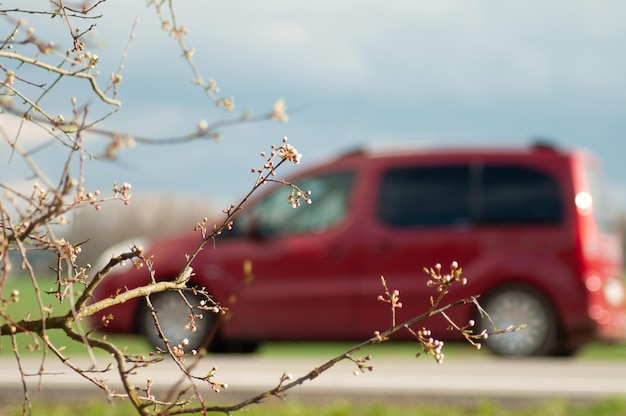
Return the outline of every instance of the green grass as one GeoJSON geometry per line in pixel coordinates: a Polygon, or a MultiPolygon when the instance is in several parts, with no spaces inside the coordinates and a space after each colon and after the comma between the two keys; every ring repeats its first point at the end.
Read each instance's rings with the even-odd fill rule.
{"type": "MultiPolygon", "coordinates": [[[[609,398],[586,404],[575,404],[560,400],[551,400],[538,404],[532,403],[512,405],[504,405],[485,400],[469,406],[442,404],[407,405],[379,402],[364,404],[346,401],[337,401],[333,403],[320,405],[288,400],[284,402],[271,401],[258,405],[251,406],[242,411],[233,413],[248,416],[410,416],[533,416],[537,415],[554,416],[610,416],[626,414],[626,398],[609,398]]],[[[48,416],[64,416],[68,414],[88,414],[92,416],[128,416],[138,414],[128,403],[117,403],[112,407],[103,400],[82,404],[67,405],[43,403],[34,403],[32,414],[44,414],[48,416]]],[[[2,414],[8,416],[17,416],[22,414],[21,407],[4,408],[0,407],[2,414]]]]}
{"type": "MultiPolygon", "coordinates": [[[[5,284],[3,296],[7,297],[13,290],[19,290],[19,301],[15,303],[9,303],[5,311],[15,320],[20,320],[27,317],[32,320],[38,319],[42,316],[35,292],[29,279],[24,277],[9,279],[5,284]]],[[[69,298],[61,303],[51,294],[45,292],[55,289],[55,281],[51,276],[39,280],[40,295],[42,300],[42,304],[45,308],[50,310],[53,316],[59,316],[68,312],[70,307],[69,298]]],[[[69,355],[84,354],[86,350],[83,344],[71,340],[60,330],[48,330],[47,334],[54,345],[62,349],[64,354],[69,355]]],[[[132,354],[146,353],[149,349],[149,345],[141,337],[130,335],[117,335],[115,336],[107,336],[108,339],[132,354]]],[[[21,355],[25,356],[42,354],[41,349],[33,349],[37,344],[42,345],[41,340],[36,336],[31,337],[25,334],[17,334],[17,340],[21,355]]],[[[10,353],[12,349],[10,338],[4,335],[0,340],[0,355],[4,356],[10,353]]],[[[89,330],[86,322],[82,328],[89,330]]],[[[104,352],[96,351],[96,353],[107,354],[104,352]]],[[[4,323],[0,317],[0,324],[4,323]]]]}
{"type": "MultiPolygon", "coordinates": [[[[269,342],[261,345],[258,354],[269,357],[318,357],[323,358],[335,356],[354,346],[356,342],[269,342]]],[[[588,360],[597,360],[601,359],[608,360],[626,360],[626,344],[591,343],[579,350],[575,357],[588,360]]],[[[418,351],[417,344],[410,342],[387,342],[382,344],[373,345],[364,350],[369,354],[378,357],[413,357],[418,351]]],[[[494,356],[487,349],[477,350],[468,344],[460,342],[461,343],[447,343],[444,348],[446,359],[453,358],[482,358],[494,356]]]]}
{"type": "Polygon", "coordinates": [[[399,416],[527,416],[533,415],[568,416],[594,416],[626,414],[626,399],[610,399],[587,405],[575,405],[560,401],[551,401],[537,405],[510,407],[502,406],[490,401],[483,401],[475,405],[467,407],[441,404],[421,405],[403,405],[391,403],[375,403],[364,405],[356,404],[352,402],[338,402],[328,405],[318,406],[296,402],[276,403],[261,405],[244,413],[249,416],[264,416],[268,415],[283,416],[386,416],[390,415],[399,416]]]}
{"type": "MultiPolygon", "coordinates": [[[[258,352],[259,355],[270,357],[286,357],[290,358],[307,357],[312,357],[329,358],[340,354],[344,352],[358,344],[357,342],[319,342],[308,341],[304,342],[270,342],[262,344],[258,352]]],[[[368,354],[378,357],[414,357],[418,350],[417,344],[413,342],[385,342],[387,343],[378,344],[367,347],[364,351],[368,354]]],[[[491,355],[488,351],[478,351],[474,348],[468,345],[461,343],[448,343],[444,348],[445,357],[483,357],[491,355]]]]}

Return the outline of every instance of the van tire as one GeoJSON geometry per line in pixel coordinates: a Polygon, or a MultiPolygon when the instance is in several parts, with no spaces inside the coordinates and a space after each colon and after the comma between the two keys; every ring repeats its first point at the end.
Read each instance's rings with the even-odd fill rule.
{"type": "MultiPolygon", "coordinates": [[[[215,324],[217,315],[213,312],[195,309],[193,314],[202,315],[202,319],[195,318],[196,331],[184,328],[189,321],[190,310],[177,291],[168,291],[150,295],[150,300],[159,320],[159,324],[166,338],[171,341],[170,346],[176,346],[182,343],[183,339],[188,339],[188,344],[183,348],[186,353],[200,348],[206,336],[215,324]]],[[[165,345],[159,334],[150,311],[144,302],[139,308],[136,321],[137,325],[137,332],[143,335],[152,346],[165,349],[165,345]]],[[[185,293],[186,298],[192,306],[198,305],[203,297],[189,293],[185,293]]]]}
{"type": "Polygon", "coordinates": [[[521,285],[511,285],[499,288],[490,293],[481,304],[487,316],[483,315],[477,318],[477,328],[478,332],[485,330],[489,333],[507,328],[511,326],[515,328],[525,325],[522,329],[508,333],[490,335],[484,342],[493,353],[500,356],[534,356],[552,355],[557,352],[558,344],[559,325],[554,309],[546,297],[535,289],[521,285]]]}

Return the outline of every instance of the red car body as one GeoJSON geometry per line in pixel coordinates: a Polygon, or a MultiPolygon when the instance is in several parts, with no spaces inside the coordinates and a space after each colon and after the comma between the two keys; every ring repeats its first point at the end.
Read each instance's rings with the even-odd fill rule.
{"type": "MultiPolygon", "coordinates": [[[[380,276],[384,276],[390,289],[399,290],[403,308],[398,310],[397,322],[425,312],[435,291],[425,285],[429,277],[421,270],[441,262],[443,269],[456,260],[470,283],[452,290],[449,301],[480,294],[485,302],[500,293],[529,294],[546,310],[538,319],[549,320],[541,343],[529,349],[510,350],[495,346],[495,352],[502,355],[565,354],[574,352],[582,343],[595,340],[623,340],[626,335],[626,300],[624,289],[621,232],[607,199],[599,161],[584,151],[565,151],[546,146],[531,146],[519,149],[428,149],[392,152],[353,152],[301,173],[291,181],[312,186],[312,204],[292,209],[285,198],[290,189],[273,187],[246,208],[235,221],[235,229],[205,248],[192,264],[195,273],[191,284],[206,288],[222,305],[235,295],[231,318],[218,328],[220,340],[259,342],[270,340],[363,340],[391,326],[390,306],[376,300],[383,291],[380,276]],[[242,289],[243,263],[250,260],[254,282],[242,289]]],[[[185,260],[199,242],[198,232],[149,242],[145,249],[153,256],[157,279],[170,279],[178,274],[185,260]]],[[[92,319],[98,323],[103,315],[113,314],[114,318],[104,330],[119,333],[142,332],[135,319],[145,302],[139,298],[106,310],[92,319]]],[[[128,288],[148,283],[147,271],[125,269],[108,276],[99,286],[95,298],[101,299],[128,288]]],[[[418,325],[430,328],[436,338],[447,340],[461,339],[442,317],[432,317],[418,325]]],[[[448,313],[459,325],[480,317],[473,306],[462,306],[448,313]]],[[[411,333],[400,331],[394,339],[411,339],[411,333]]]]}

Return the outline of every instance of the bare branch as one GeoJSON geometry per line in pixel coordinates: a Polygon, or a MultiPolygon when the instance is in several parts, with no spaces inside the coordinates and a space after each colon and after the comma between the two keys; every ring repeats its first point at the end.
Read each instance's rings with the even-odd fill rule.
{"type": "Polygon", "coordinates": [[[60,75],[73,77],[87,80],[89,83],[94,93],[105,103],[119,107],[121,106],[121,102],[115,99],[109,98],[100,88],[97,83],[96,77],[92,74],[83,72],[85,70],[83,69],[76,71],[71,71],[55,66],[49,64],[39,60],[16,53],[0,50],[0,58],[2,57],[15,60],[41,68],[60,75]]]}

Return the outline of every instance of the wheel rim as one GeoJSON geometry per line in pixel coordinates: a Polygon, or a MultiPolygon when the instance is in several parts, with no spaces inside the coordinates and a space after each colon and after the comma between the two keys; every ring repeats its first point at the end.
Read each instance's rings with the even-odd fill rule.
{"type": "MultiPolygon", "coordinates": [[[[547,344],[553,330],[552,317],[545,304],[534,295],[528,292],[520,290],[509,290],[493,296],[487,303],[485,308],[496,329],[501,330],[511,326],[517,327],[526,324],[524,328],[519,331],[490,336],[485,343],[497,354],[505,356],[525,356],[537,353],[547,344]]],[[[493,330],[490,321],[485,318],[481,329],[493,330]]]]}
{"type": "MultiPolygon", "coordinates": [[[[200,347],[205,336],[209,331],[215,318],[211,312],[194,310],[194,314],[198,314],[202,315],[202,319],[195,317],[195,324],[196,330],[192,331],[188,326],[190,310],[183,300],[177,292],[164,292],[158,294],[152,295],[150,299],[154,309],[156,311],[160,326],[167,339],[171,341],[170,346],[176,346],[182,343],[184,339],[188,339],[188,344],[184,347],[184,351],[187,352],[200,347]]],[[[139,321],[139,329],[148,339],[155,346],[164,348],[164,343],[160,338],[152,316],[147,307],[143,307],[139,321]]],[[[201,299],[200,297],[185,294],[191,305],[197,305],[201,299]]]]}

